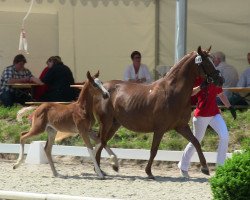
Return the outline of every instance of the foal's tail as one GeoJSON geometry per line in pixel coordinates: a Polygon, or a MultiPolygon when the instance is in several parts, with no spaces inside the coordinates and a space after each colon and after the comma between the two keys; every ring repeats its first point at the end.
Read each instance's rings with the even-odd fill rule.
{"type": "Polygon", "coordinates": [[[70,137],[78,135],[78,133],[66,132],[62,132],[58,131],[56,135],[55,142],[60,142],[60,141],[69,137],[70,137]]]}
{"type": "MultiPolygon", "coordinates": [[[[17,112],[17,116],[16,118],[18,122],[22,122],[23,115],[24,116],[25,116],[27,112],[34,110],[39,106],[30,106],[28,107],[24,107],[17,112]]],[[[31,124],[32,120],[32,114],[28,116],[28,118],[31,124]]]]}

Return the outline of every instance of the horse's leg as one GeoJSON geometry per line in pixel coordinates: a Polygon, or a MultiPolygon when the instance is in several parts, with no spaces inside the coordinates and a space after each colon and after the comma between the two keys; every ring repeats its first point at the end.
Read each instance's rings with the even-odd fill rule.
{"type": "Polygon", "coordinates": [[[100,144],[97,144],[95,148],[95,153],[96,160],[98,164],[98,166],[100,166],[100,162],[102,149],[106,146],[106,140],[107,136],[105,135],[109,134],[109,130],[111,129],[113,121],[113,117],[111,115],[105,114],[99,120],[98,118],[99,124],[99,130],[100,144]]]}
{"type": "Polygon", "coordinates": [[[159,146],[161,140],[164,134],[164,132],[154,132],[152,144],[150,154],[150,158],[147,165],[145,170],[147,174],[149,179],[154,179],[154,177],[151,171],[151,167],[154,159],[157,153],[159,146]]]}
{"type": "MultiPolygon", "coordinates": [[[[89,134],[91,138],[92,139],[96,142],[95,149],[95,158],[99,167],[100,167],[100,157],[96,156],[99,155],[99,151],[101,151],[103,147],[100,146],[102,146],[101,144],[101,140],[97,135],[97,133],[92,130],[89,132],[89,134]]],[[[101,129],[102,125],[101,124],[99,130],[99,132],[102,128],[101,129]]],[[[104,171],[103,174],[105,174],[104,171]]],[[[101,156],[101,153],[100,154],[101,156]]]]}
{"type": "Polygon", "coordinates": [[[107,142],[112,138],[121,125],[117,122],[113,122],[113,124],[111,128],[106,136],[106,145],[104,146],[105,150],[109,153],[110,157],[110,163],[112,166],[113,170],[117,172],[119,171],[119,167],[118,160],[116,154],[112,151],[110,147],[107,146],[107,142]]]}
{"type": "Polygon", "coordinates": [[[93,162],[95,169],[96,172],[101,179],[104,179],[104,176],[101,171],[99,166],[98,165],[98,164],[95,157],[93,147],[90,141],[89,134],[86,133],[88,132],[80,131],[79,132],[79,133],[83,139],[83,141],[84,141],[86,145],[90,156],[93,162]]]}
{"type": "MultiPolygon", "coordinates": [[[[112,166],[112,168],[116,171],[120,170],[119,169],[118,161],[117,157],[110,147],[107,145],[104,147],[106,151],[109,154],[110,158],[110,163],[112,166]]],[[[96,145],[95,149],[97,149],[101,142],[100,138],[97,136],[97,132],[96,132],[92,130],[92,131],[89,132],[89,134],[92,140],[93,139],[96,143],[96,145]]]]}
{"type": "Polygon", "coordinates": [[[58,175],[58,174],[55,168],[51,153],[52,152],[52,148],[54,143],[57,131],[54,129],[50,127],[47,127],[46,130],[48,134],[48,139],[44,148],[46,155],[48,159],[49,164],[51,168],[53,174],[56,178],[58,175]]]}
{"type": "Polygon", "coordinates": [[[179,133],[190,142],[193,144],[198,154],[202,168],[201,166],[201,172],[207,175],[209,175],[209,170],[207,165],[206,160],[202,151],[201,146],[199,142],[195,136],[193,134],[189,126],[187,125],[183,127],[179,127],[175,129],[175,130],[179,133]]]}
{"type": "Polygon", "coordinates": [[[26,141],[25,139],[30,136],[26,135],[28,132],[27,130],[26,132],[22,132],[21,134],[20,141],[20,149],[19,156],[16,163],[13,165],[13,169],[16,169],[17,168],[23,163],[24,159],[24,149],[25,141],[26,141]]]}

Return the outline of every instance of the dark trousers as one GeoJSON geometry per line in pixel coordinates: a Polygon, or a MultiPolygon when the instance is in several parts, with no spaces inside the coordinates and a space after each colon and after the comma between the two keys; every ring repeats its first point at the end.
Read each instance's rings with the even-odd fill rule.
{"type": "Polygon", "coordinates": [[[23,105],[24,105],[26,101],[31,101],[32,98],[31,97],[27,92],[19,90],[17,90],[13,92],[7,91],[3,91],[3,92],[0,96],[0,98],[2,102],[2,104],[6,107],[10,107],[14,105],[14,103],[19,103],[23,105]]]}

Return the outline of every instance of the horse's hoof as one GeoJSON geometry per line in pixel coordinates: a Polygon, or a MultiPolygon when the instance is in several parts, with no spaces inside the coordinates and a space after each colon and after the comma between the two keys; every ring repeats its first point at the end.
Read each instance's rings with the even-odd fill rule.
{"type": "Polygon", "coordinates": [[[114,171],[118,172],[119,171],[119,167],[118,166],[114,166],[114,164],[112,167],[114,171]]]}
{"type": "Polygon", "coordinates": [[[67,176],[60,174],[58,174],[54,177],[59,178],[67,178],[69,176],[65,175],[67,176]]]}
{"type": "Polygon", "coordinates": [[[53,172],[53,177],[58,178],[62,178],[63,176],[64,175],[57,173],[59,172],[53,172]]]}
{"type": "MultiPolygon", "coordinates": [[[[102,170],[101,169],[101,174],[102,172],[103,176],[107,176],[107,173],[102,170]]],[[[98,174],[96,170],[95,169],[94,167],[94,172],[98,174]]]]}
{"type": "Polygon", "coordinates": [[[189,173],[188,175],[188,171],[182,170],[180,168],[180,175],[185,178],[190,178],[189,173]]]}
{"type": "Polygon", "coordinates": [[[18,164],[14,164],[13,167],[13,169],[17,169],[19,165],[18,164]]]}
{"type": "Polygon", "coordinates": [[[99,176],[98,179],[101,180],[105,180],[106,179],[105,176],[99,176]]]}
{"type": "Polygon", "coordinates": [[[102,176],[107,176],[107,173],[101,170],[101,173],[104,175],[102,176]]]}
{"type": "Polygon", "coordinates": [[[210,175],[209,170],[206,166],[206,168],[202,167],[201,168],[201,172],[206,175],[210,175]]]}
{"type": "Polygon", "coordinates": [[[148,175],[148,179],[153,180],[155,180],[155,177],[152,175],[148,175]]]}

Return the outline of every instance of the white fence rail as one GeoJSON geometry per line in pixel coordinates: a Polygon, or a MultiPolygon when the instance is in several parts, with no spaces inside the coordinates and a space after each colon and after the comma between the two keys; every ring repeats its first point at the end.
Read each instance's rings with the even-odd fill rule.
{"type": "MultiPolygon", "coordinates": [[[[112,149],[119,159],[131,159],[144,160],[148,160],[150,155],[150,150],[140,149],[128,149],[112,148],[112,149]]],[[[86,147],[73,146],[53,145],[52,155],[57,155],[78,156],[89,157],[89,155],[86,147]]],[[[155,158],[155,160],[164,161],[179,161],[181,158],[183,152],[181,151],[171,151],[159,150],[155,158]]],[[[20,144],[0,144],[0,153],[11,153],[15,154],[19,153],[20,144]]],[[[208,163],[216,163],[216,159],[217,153],[215,152],[204,152],[204,155],[208,163]]],[[[191,162],[199,162],[199,161],[197,153],[196,152],[192,158],[191,162]]],[[[104,150],[102,153],[102,157],[108,158],[109,156],[104,150]]],[[[26,146],[25,144],[25,153],[27,154],[28,150],[30,146],[28,143],[26,146]]],[[[229,153],[228,152],[227,157],[231,157],[232,155],[233,154],[229,153]]]]}
{"type": "Polygon", "coordinates": [[[118,200],[118,199],[100,198],[85,197],[77,196],[64,195],[52,194],[46,194],[32,193],[22,192],[4,191],[0,190],[0,200],[118,200]]]}

